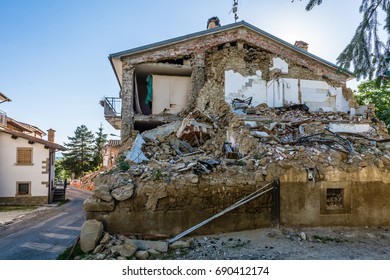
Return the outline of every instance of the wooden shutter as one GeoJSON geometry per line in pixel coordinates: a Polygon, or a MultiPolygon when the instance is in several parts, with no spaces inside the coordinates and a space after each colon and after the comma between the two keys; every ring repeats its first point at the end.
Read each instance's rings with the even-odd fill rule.
{"type": "Polygon", "coordinates": [[[32,148],[17,148],[17,164],[20,165],[31,165],[32,163],[32,148]]]}

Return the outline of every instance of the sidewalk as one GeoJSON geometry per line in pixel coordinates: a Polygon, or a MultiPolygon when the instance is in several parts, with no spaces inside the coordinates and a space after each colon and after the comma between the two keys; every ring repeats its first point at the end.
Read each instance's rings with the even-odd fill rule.
{"type": "Polygon", "coordinates": [[[17,210],[4,212],[0,212],[0,226],[9,224],[13,222],[18,219],[21,219],[28,214],[38,211],[46,209],[50,207],[51,206],[41,206],[34,210],[17,210]]]}

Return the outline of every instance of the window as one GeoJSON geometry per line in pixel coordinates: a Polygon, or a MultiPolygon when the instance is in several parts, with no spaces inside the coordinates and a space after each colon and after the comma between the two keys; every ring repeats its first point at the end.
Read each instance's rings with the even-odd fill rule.
{"type": "Polygon", "coordinates": [[[17,148],[17,160],[16,164],[19,165],[32,165],[32,148],[17,148]]]}
{"type": "Polygon", "coordinates": [[[322,182],[321,194],[320,205],[320,210],[321,214],[349,214],[351,211],[351,190],[350,183],[346,182],[322,182]]]}
{"type": "Polygon", "coordinates": [[[17,195],[20,196],[27,195],[31,195],[30,190],[31,183],[29,182],[17,182],[17,195]]]}
{"type": "Polygon", "coordinates": [[[329,210],[343,209],[344,207],[344,189],[336,188],[338,189],[327,189],[326,192],[326,209],[329,210]]]}

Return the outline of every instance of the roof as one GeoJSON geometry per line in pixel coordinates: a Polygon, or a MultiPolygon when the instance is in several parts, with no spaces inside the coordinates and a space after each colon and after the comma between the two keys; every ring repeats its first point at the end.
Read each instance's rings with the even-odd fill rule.
{"type": "Polygon", "coordinates": [[[14,119],[7,117],[7,123],[19,128],[21,131],[25,132],[34,133],[38,133],[42,135],[46,135],[46,133],[37,127],[29,124],[14,120],[14,119]]]}
{"type": "Polygon", "coordinates": [[[58,144],[39,138],[20,132],[9,129],[4,127],[0,127],[0,132],[3,132],[11,135],[11,136],[23,138],[27,140],[41,144],[45,146],[46,147],[51,148],[57,150],[62,150],[62,151],[66,150],[65,147],[62,146],[58,144]]]}
{"type": "Polygon", "coordinates": [[[7,102],[11,101],[11,99],[10,99],[2,93],[0,91],[0,103],[7,102]]]}
{"type": "MultiPolygon", "coordinates": [[[[115,53],[109,55],[109,59],[116,74],[118,72],[113,62],[114,59],[121,59],[122,57],[136,54],[167,46],[178,43],[183,42],[196,38],[201,37],[212,34],[220,33],[225,31],[242,27],[249,29],[257,33],[283,45],[288,48],[292,49],[319,62],[335,69],[339,71],[339,67],[337,65],[330,62],[289,43],[259,28],[244,21],[240,21],[235,23],[229,24],[223,26],[205,30],[170,39],[138,47],[115,53]]],[[[355,75],[351,72],[347,70],[344,72],[348,75],[353,76],[355,75]]]]}

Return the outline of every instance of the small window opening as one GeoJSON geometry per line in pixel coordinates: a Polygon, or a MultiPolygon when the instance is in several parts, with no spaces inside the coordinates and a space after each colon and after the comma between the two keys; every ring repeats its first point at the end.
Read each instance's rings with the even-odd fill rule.
{"type": "Polygon", "coordinates": [[[334,210],[343,209],[344,207],[344,189],[343,189],[337,188],[339,189],[327,189],[326,192],[326,209],[329,210],[334,210]]]}

